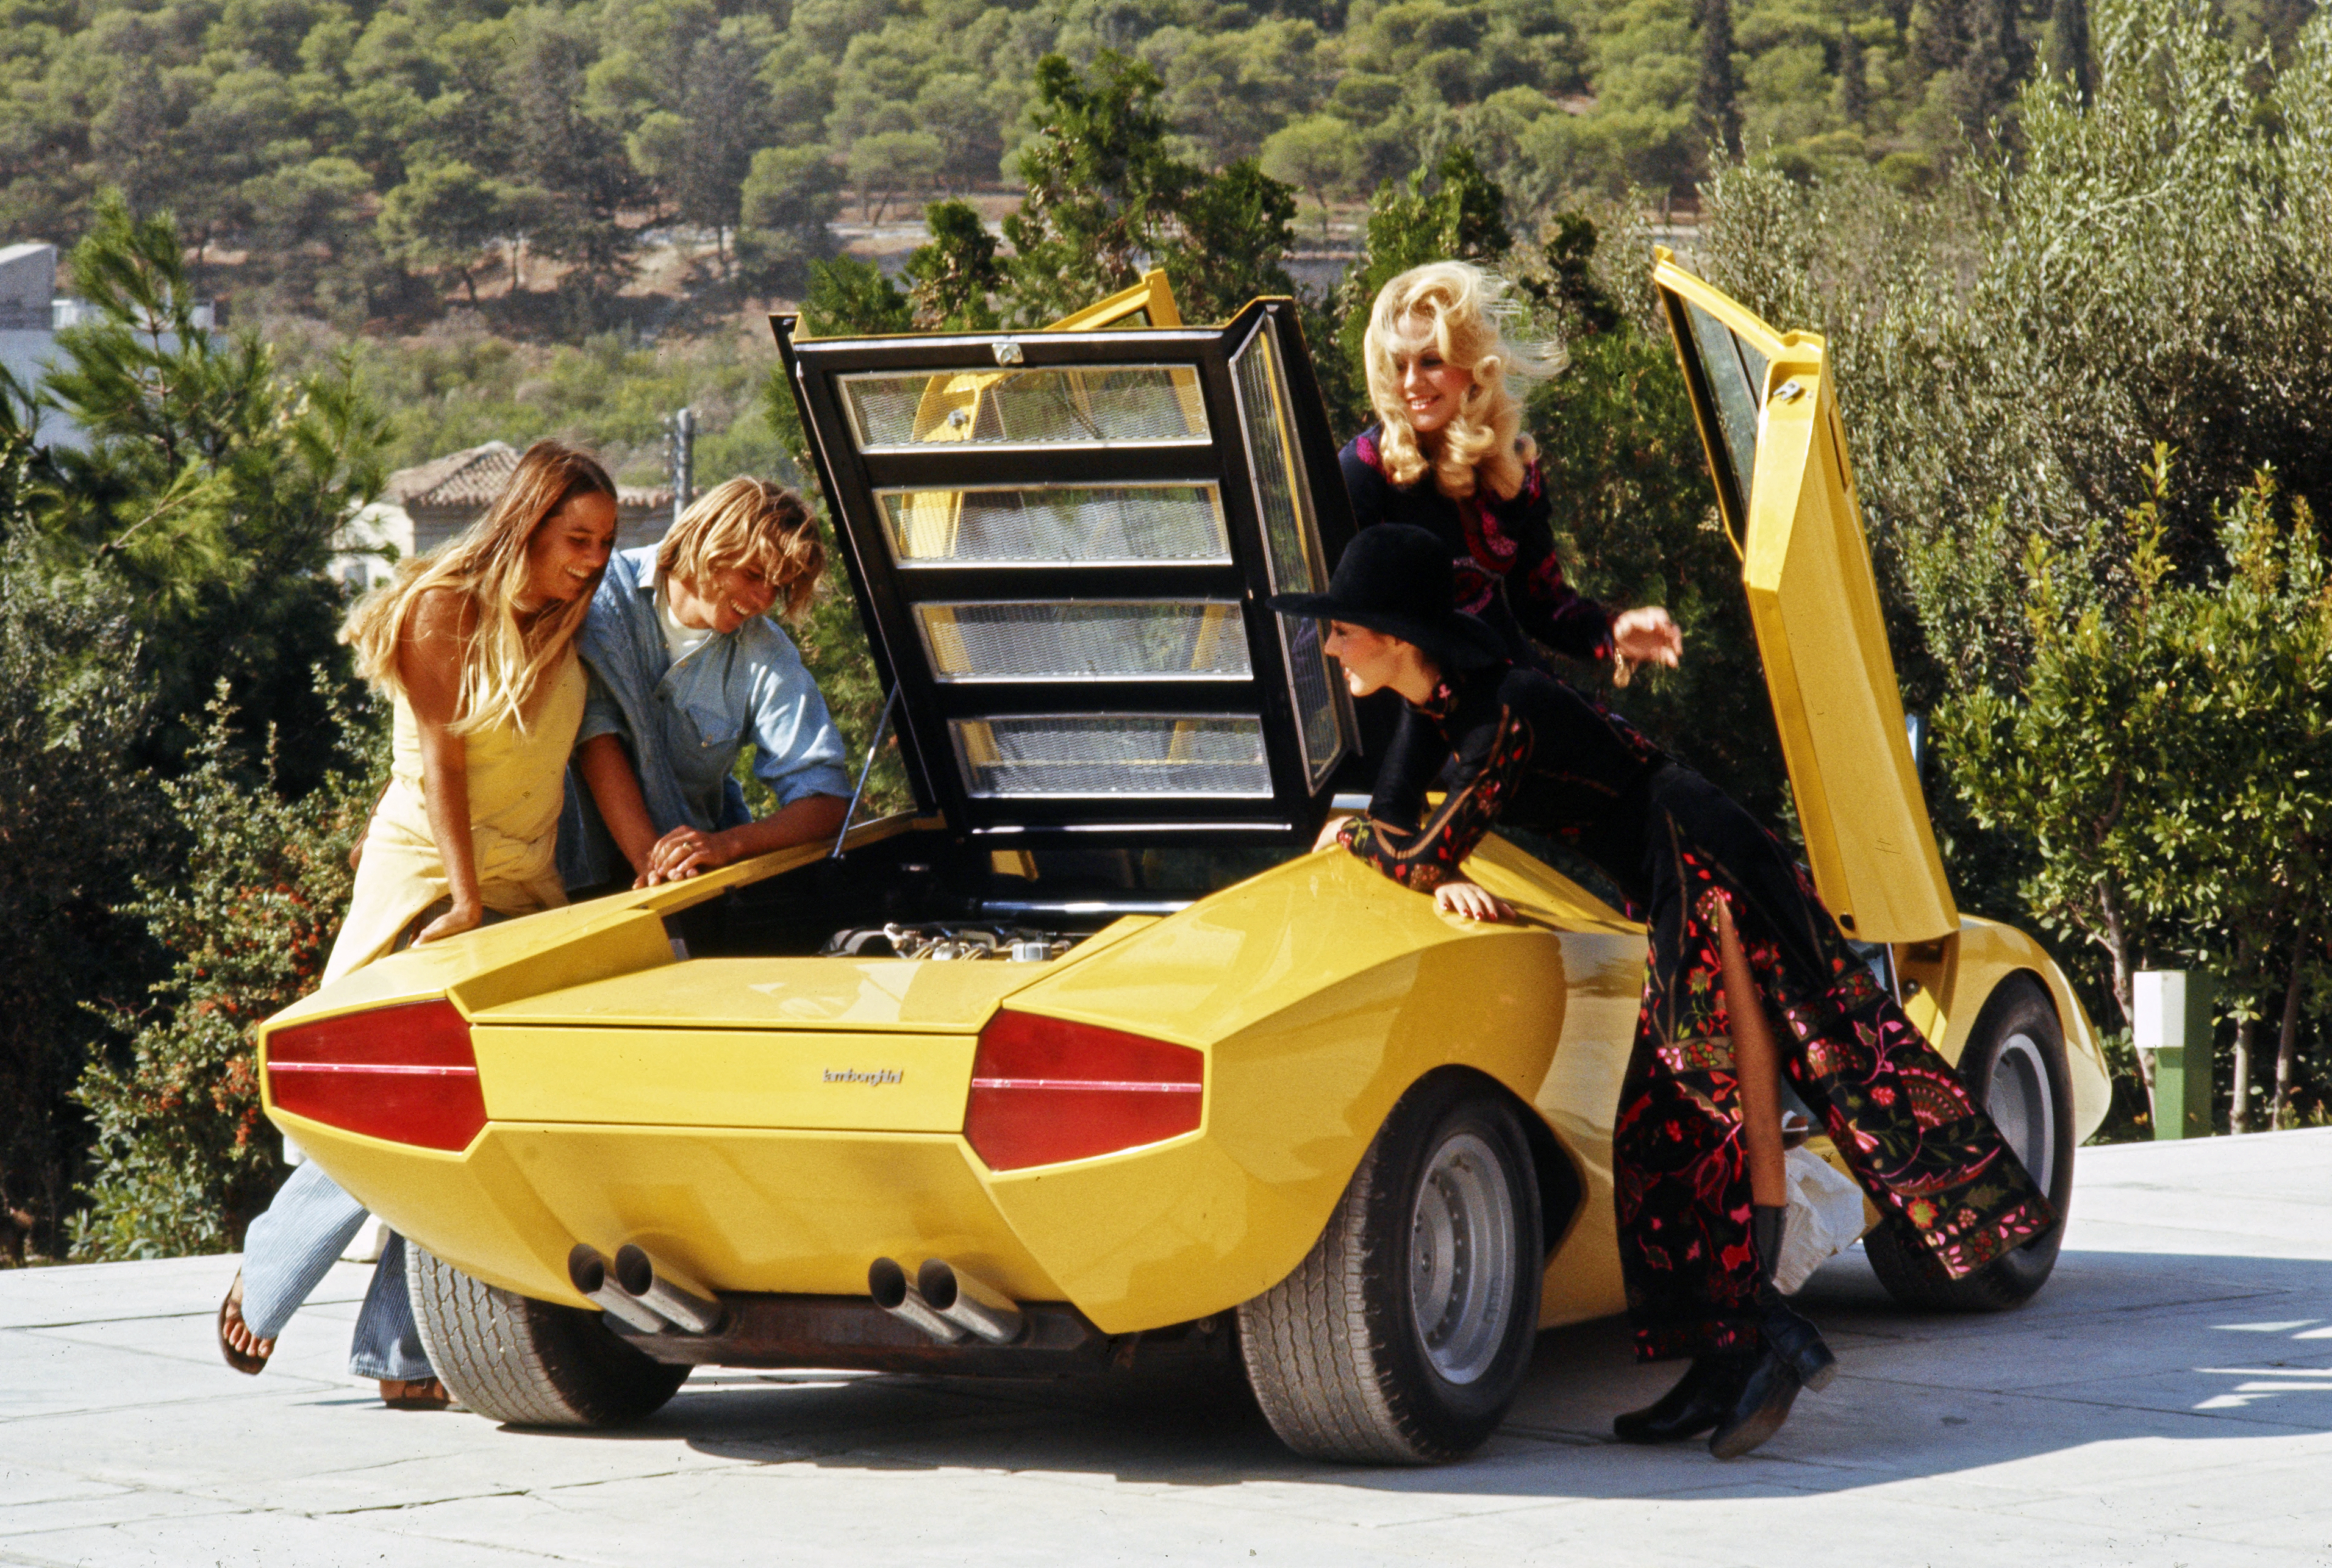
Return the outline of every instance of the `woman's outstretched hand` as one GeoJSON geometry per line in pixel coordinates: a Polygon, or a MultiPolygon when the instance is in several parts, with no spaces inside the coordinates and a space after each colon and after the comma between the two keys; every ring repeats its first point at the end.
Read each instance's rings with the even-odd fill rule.
{"type": "Polygon", "coordinates": [[[451,937],[479,927],[483,923],[483,911],[482,905],[455,904],[447,913],[436,918],[414,937],[412,945],[417,946],[451,937]]]}
{"type": "Polygon", "coordinates": [[[1513,918],[1515,912],[1509,904],[1477,884],[1462,881],[1448,881],[1435,887],[1436,903],[1440,910],[1469,920],[1496,922],[1513,918]]]}
{"type": "Polygon", "coordinates": [[[1678,666],[1683,647],[1681,630],[1664,607],[1639,607],[1620,613],[1611,622],[1611,637],[1615,658],[1615,681],[1624,687],[1634,665],[1656,664],[1671,668],[1678,666]]]}

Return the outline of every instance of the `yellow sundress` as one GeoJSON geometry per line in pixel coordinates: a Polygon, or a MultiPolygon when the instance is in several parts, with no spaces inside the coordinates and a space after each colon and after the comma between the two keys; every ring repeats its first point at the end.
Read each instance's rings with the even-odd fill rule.
{"type": "MultiPolygon", "coordinates": [[[[571,648],[538,693],[523,726],[509,721],[467,735],[466,770],[473,847],[483,904],[508,915],[529,913],[567,903],[556,865],[556,837],[563,798],[563,779],[584,707],[588,682],[571,648]]],[[[416,916],[450,894],[450,884],[429,824],[424,797],[419,729],[409,705],[401,693],[395,698],[391,781],[368,827],[349,909],[321,979],[326,985],[388,951],[416,916]]]]}

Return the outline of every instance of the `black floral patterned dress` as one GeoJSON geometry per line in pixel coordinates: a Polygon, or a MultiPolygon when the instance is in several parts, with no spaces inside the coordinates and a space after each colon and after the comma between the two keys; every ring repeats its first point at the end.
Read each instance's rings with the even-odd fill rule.
{"type": "Polygon", "coordinates": [[[1502,502],[1479,492],[1459,501],[1442,494],[1429,473],[1408,485],[1396,485],[1385,472],[1379,445],[1382,427],[1371,425],[1340,453],[1340,467],[1359,528],[1386,522],[1422,527],[1439,537],[1451,555],[1455,582],[1454,607],[1484,618],[1507,645],[1510,657],[1529,665],[1542,663],[1534,643],[1589,663],[1606,660],[1611,654],[1610,613],[1604,606],[1576,592],[1564,577],[1553,536],[1550,502],[1541,466],[1532,460],[1515,495],[1502,502]]]}
{"type": "Polygon", "coordinates": [[[1342,826],[1340,842],[1389,876],[1422,892],[1450,879],[1496,820],[1556,835],[1606,871],[1649,929],[1649,974],[1615,1123],[1613,1160],[1620,1251],[1639,1356],[1646,1360],[1753,1349],[1758,1342],[1752,1206],[1722,975],[1716,907],[1727,904],[1776,1034],[1786,1073],[1880,1210],[1902,1215],[1950,1277],[1959,1278],[2048,1230],[2057,1220],[2050,1202],[1957,1078],[1842,940],[1808,878],[1778,840],[1714,785],[1668,758],[1630,724],[1545,673],[1504,664],[1447,678],[1427,706],[1406,705],[1368,813],[1342,826]],[[1448,797],[1428,815],[1427,789],[1454,758],[1448,797]]]}

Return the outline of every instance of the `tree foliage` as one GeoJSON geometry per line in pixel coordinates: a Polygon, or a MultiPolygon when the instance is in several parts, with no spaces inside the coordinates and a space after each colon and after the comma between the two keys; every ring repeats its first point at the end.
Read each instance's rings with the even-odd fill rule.
{"type": "MultiPolygon", "coordinates": [[[[51,572],[33,550],[21,508],[0,512],[0,1251],[20,1259],[27,1248],[54,1256],[88,1134],[66,1097],[90,1061],[111,1043],[107,1019],[90,1009],[134,1000],[150,959],[140,929],[119,912],[139,869],[164,862],[169,837],[152,776],[128,760],[145,732],[151,700],[139,674],[135,631],[96,583],[51,572]]],[[[16,473],[33,457],[24,424],[0,412],[0,442],[16,473]]]]}
{"type": "MultiPolygon", "coordinates": [[[[97,572],[127,607],[155,687],[157,727],[141,748],[141,760],[172,768],[185,752],[213,685],[227,679],[254,748],[269,725],[307,733],[326,722],[311,671],[345,666],[334,639],[342,608],[337,587],[321,573],[341,519],[379,489],[381,424],[343,365],[295,380],[278,375],[272,352],[255,331],[215,335],[198,320],[176,227],[167,217],[135,218],[117,194],[106,194],[97,225],[73,253],[74,277],[99,320],[60,334],[62,364],[46,379],[44,394],[85,432],[85,444],[49,452],[54,482],[35,490],[27,528],[53,568],[97,572]]],[[[295,790],[315,777],[304,758],[292,759],[290,776],[295,790]]]]}
{"type": "Polygon", "coordinates": [[[2318,790],[2323,680],[2319,521],[2332,500],[2332,452],[2324,425],[2332,376],[2332,23],[2309,23],[2279,53],[2243,46],[2199,0],[2109,0],[2094,7],[2098,67],[2088,108],[2073,76],[2029,83],[2013,105],[2016,141],[1961,163],[1925,200],[1911,201],[1861,177],[1794,185],[1772,170],[1734,165],[1715,180],[1709,267],[1716,280],[1775,322],[1825,330],[1909,703],[1940,707],[1938,821],[1963,905],[2027,915],[2069,938],[2096,1017],[2126,1026],[2134,967],[2197,964],[2219,975],[2229,1044],[2243,1047],[2235,1124],[2256,1123],[2249,1095],[2271,1033],[2289,1088],[2303,1025],[2326,1005],[2318,790]]]}

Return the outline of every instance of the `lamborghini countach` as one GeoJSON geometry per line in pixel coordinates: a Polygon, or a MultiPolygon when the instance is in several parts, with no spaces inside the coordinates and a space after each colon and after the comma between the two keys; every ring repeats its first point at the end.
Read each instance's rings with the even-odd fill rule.
{"type": "MultiPolygon", "coordinates": [[[[1467,872],[1519,912],[1511,923],[1459,922],[1342,853],[1308,851],[1359,747],[1354,714],[1315,629],[1270,614],[1269,595],[1320,588],[1353,527],[1294,305],[1259,300],[1220,326],[1182,325],[1156,280],[1052,330],[814,339],[774,323],[915,804],[817,845],[522,919],[382,959],[283,1011],[263,1032],[265,1108],[309,1155],[409,1240],[409,1285],[432,1364],[471,1411],[523,1426],[618,1424],[655,1411],[697,1365],[864,1369],[1029,1377],[1234,1368],[1289,1446],[1341,1461],[1418,1464],[1463,1456],[1502,1420],[1543,1328],[1620,1312],[1610,1132],[1643,981],[1644,931],[1519,841],[1489,839],[1467,872]]],[[[1656,272],[1751,605],[1811,875],[1840,925],[1964,1078],[2064,1210],[2078,1143],[2105,1114],[2107,1079],[2093,1031],[2058,968],[2028,936],[1956,909],[1920,795],[1821,339],[1776,331],[1663,256],[1656,272]]],[[[1887,1287],[1922,1308],[2000,1308],[2040,1289],[2057,1254],[2052,1234],[1955,1283],[1883,1224],[1865,1247],[1887,1287]]]]}

